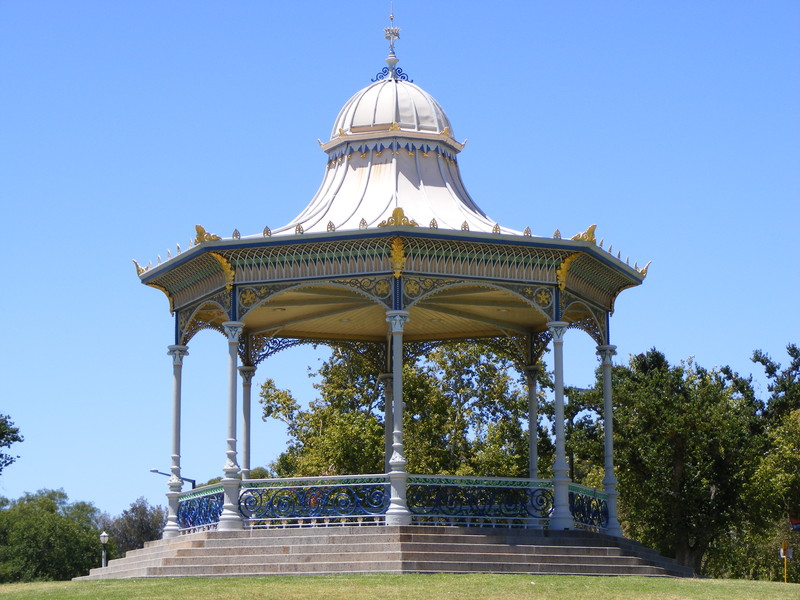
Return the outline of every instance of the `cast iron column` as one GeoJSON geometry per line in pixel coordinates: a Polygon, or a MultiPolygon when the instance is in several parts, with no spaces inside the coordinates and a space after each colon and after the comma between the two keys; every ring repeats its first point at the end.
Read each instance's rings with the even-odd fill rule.
{"type": "Polygon", "coordinates": [[[237,441],[236,437],[237,429],[236,415],[237,395],[237,372],[239,339],[244,327],[244,323],[236,321],[227,321],[222,324],[228,339],[229,355],[228,418],[228,430],[226,460],[223,470],[224,476],[221,482],[224,489],[224,503],[218,526],[218,531],[230,531],[242,529],[243,525],[241,516],[238,509],[238,500],[240,483],[239,474],[240,470],[237,461],[237,441]]]}
{"type": "Polygon", "coordinates": [[[557,530],[570,529],[573,525],[573,519],[569,507],[569,469],[566,461],[565,444],[564,403],[563,364],[563,338],[568,326],[566,322],[557,321],[547,323],[553,339],[554,361],[555,423],[555,435],[556,439],[555,460],[553,468],[554,508],[550,520],[550,529],[557,530]]]}
{"type": "Polygon", "coordinates": [[[391,489],[390,503],[386,515],[386,525],[408,525],[411,521],[411,517],[406,500],[406,484],[407,480],[406,463],[404,455],[403,432],[403,380],[402,376],[403,356],[403,327],[408,318],[408,312],[400,310],[389,310],[387,314],[387,320],[390,324],[392,336],[392,395],[393,417],[392,454],[389,464],[391,469],[389,474],[391,489]]]}
{"type": "Polygon", "coordinates": [[[604,491],[608,497],[607,503],[609,515],[609,520],[605,533],[612,536],[621,537],[622,533],[618,519],[617,504],[617,482],[614,470],[613,447],[613,418],[612,395],[612,358],[616,353],[616,346],[610,345],[602,345],[597,347],[597,354],[601,357],[604,409],[604,477],[603,481],[604,491]]]}
{"type": "Polygon", "coordinates": [[[180,530],[177,519],[179,504],[179,497],[182,487],[180,459],[181,445],[181,403],[182,381],[182,367],[183,357],[188,356],[188,347],[181,345],[168,346],[168,354],[173,360],[173,401],[171,475],[168,481],[169,492],[167,493],[168,503],[168,509],[167,522],[162,535],[164,539],[178,536],[180,530]]]}

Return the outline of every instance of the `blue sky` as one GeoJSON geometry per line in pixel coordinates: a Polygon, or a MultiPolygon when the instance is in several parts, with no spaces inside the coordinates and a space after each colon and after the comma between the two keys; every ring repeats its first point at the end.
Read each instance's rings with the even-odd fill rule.
{"type": "MultiPolygon", "coordinates": [[[[88,500],[116,515],[139,496],[163,504],[166,480],[148,470],[169,467],[172,321],[164,295],[139,283],[131,259],[146,263],[194,237],[194,224],[226,237],[237,227],[244,235],[285,224],[303,209],[321,181],[326,161],[316,139],[327,140],[339,107],[385,65],[388,1],[305,2],[0,1],[0,191],[6,266],[0,305],[6,316],[0,358],[0,413],[9,414],[26,439],[12,448],[21,458],[0,475],[0,495],[12,498],[40,488],[64,488],[72,500],[88,500]]],[[[522,2],[395,1],[399,65],[445,108],[459,140],[469,140],[459,162],[470,195],[498,223],[519,230],[530,226],[535,235],[575,234],[597,223],[597,236],[641,265],[653,260],[645,284],[620,295],[612,322],[612,340],[619,348],[618,361],[656,346],[674,363],[692,356],[704,367],[726,365],[755,376],[762,397],[767,394],[760,369],[748,360],[756,347],[785,363],[785,345],[799,341],[798,202],[800,198],[800,3],[793,1],[522,2]]],[[[193,339],[184,369],[183,473],[201,481],[220,474],[225,458],[226,342],[207,331],[193,339]]],[[[320,357],[307,349],[297,349],[261,364],[255,384],[270,376],[306,401],[314,397],[306,372],[320,357]]],[[[566,383],[589,385],[596,362],[589,337],[571,331],[567,337],[566,383]]],[[[286,442],[282,426],[262,423],[254,412],[253,465],[275,459],[286,442]]]]}

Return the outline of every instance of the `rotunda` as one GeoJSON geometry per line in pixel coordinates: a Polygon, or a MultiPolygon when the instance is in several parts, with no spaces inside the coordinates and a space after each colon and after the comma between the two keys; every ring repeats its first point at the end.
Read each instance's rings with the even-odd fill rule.
{"type": "Polygon", "coordinates": [[[329,142],[319,142],[328,159],[320,188],[303,211],[287,225],[243,236],[237,231],[225,239],[197,226],[193,246],[154,267],[136,267],[142,283],[165,292],[175,319],[175,337],[168,351],[173,360],[173,436],[167,538],[201,529],[234,530],[262,527],[368,522],[379,524],[484,524],[555,529],[592,528],[619,537],[612,442],[610,318],[619,292],[643,282],[648,268],[632,267],[596,242],[594,225],[566,240],[558,233],[546,238],[502,226],[485,214],[468,194],[459,171],[458,155],[465,147],[454,138],[453,127],[440,104],[399,70],[393,47],[400,31],[392,26],[385,31],[391,47],[387,64],[378,78],[345,103],[334,122],[329,142]],[[552,343],[554,360],[556,453],[553,480],[538,479],[535,435],[531,435],[528,479],[446,477],[406,473],[403,434],[403,344],[478,339],[502,339],[512,344],[528,381],[530,432],[537,431],[536,372],[542,351],[552,343]],[[386,473],[293,480],[250,480],[250,386],[255,369],[272,354],[290,346],[310,342],[366,344],[381,358],[386,398],[386,473]],[[181,366],[193,336],[204,328],[225,334],[228,345],[227,437],[222,484],[183,493],[180,462],[181,366]],[[568,328],[581,329],[596,342],[604,376],[605,476],[603,492],[580,487],[569,481],[565,452],[562,336],[568,328]],[[238,438],[238,375],[242,381],[242,428],[238,438]]]}

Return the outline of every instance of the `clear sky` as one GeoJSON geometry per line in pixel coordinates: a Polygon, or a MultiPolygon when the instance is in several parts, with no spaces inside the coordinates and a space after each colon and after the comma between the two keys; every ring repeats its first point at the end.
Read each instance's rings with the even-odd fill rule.
{"type": "MultiPolygon", "coordinates": [[[[310,200],[322,179],[326,158],[316,139],[327,140],[338,109],[385,65],[389,1],[305,2],[105,0],[0,0],[0,195],[5,265],[0,303],[5,320],[0,348],[0,410],[18,425],[26,440],[12,449],[21,458],[0,475],[0,495],[12,498],[43,487],[64,489],[72,500],[88,500],[116,515],[139,496],[163,504],[167,478],[148,473],[152,467],[168,470],[170,453],[172,319],[163,293],[139,284],[131,258],[144,264],[194,237],[195,223],[226,238],[237,227],[243,236],[288,223],[310,200]]],[[[612,322],[612,340],[619,348],[618,361],[656,346],[674,363],[692,356],[704,367],[726,365],[755,376],[761,396],[766,394],[762,372],[749,358],[756,347],[785,363],[787,343],[800,341],[798,243],[800,184],[800,4],[796,1],[597,1],[395,1],[399,66],[444,106],[459,140],[469,139],[459,163],[469,193],[490,217],[506,227],[551,237],[557,227],[566,238],[597,223],[597,236],[641,265],[653,260],[644,285],[621,293],[612,322]]],[[[183,474],[203,480],[220,475],[225,457],[227,344],[221,335],[205,331],[192,340],[184,369],[183,474]]],[[[255,384],[270,376],[305,401],[313,397],[306,369],[318,365],[318,354],[299,348],[261,364],[255,384]]],[[[596,363],[592,341],[577,331],[567,337],[566,383],[588,386],[596,363]]],[[[253,466],[273,461],[286,442],[282,426],[262,423],[255,411],[253,466]]]]}

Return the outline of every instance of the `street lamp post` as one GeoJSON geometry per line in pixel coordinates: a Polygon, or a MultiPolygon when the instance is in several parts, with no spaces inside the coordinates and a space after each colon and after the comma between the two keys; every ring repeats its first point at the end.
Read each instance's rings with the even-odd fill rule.
{"type": "MultiPolygon", "coordinates": [[[[182,477],[177,477],[182,481],[191,483],[192,489],[196,489],[196,480],[188,478],[182,477]]],[[[169,473],[162,472],[155,468],[150,470],[150,472],[160,474],[170,477],[173,476],[169,473]]]]}
{"type": "Polygon", "coordinates": [[[108,540],[109,536],[104,530],[99,536],[102,546],[102,550],[101,565],[103,568],[107,567],[107,556],[106,547],[108,540]]]}

